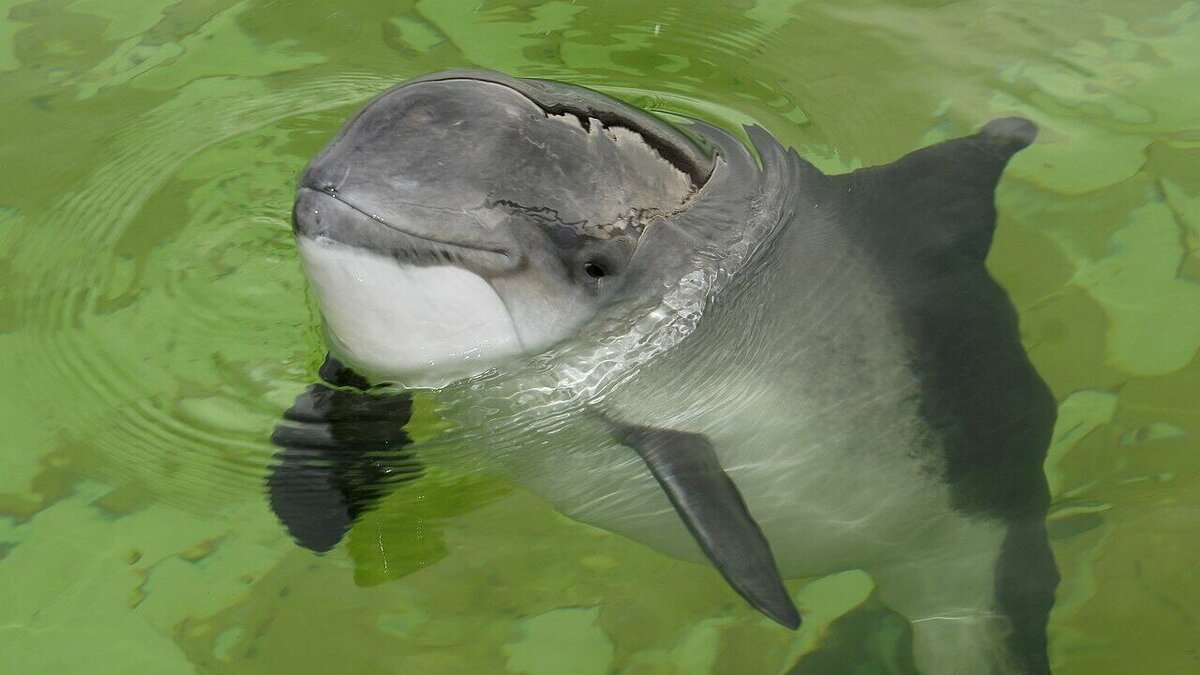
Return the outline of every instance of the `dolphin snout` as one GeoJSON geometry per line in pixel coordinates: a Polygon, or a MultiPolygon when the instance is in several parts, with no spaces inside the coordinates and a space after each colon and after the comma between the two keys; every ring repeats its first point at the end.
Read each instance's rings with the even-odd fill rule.
{"type": "Polygon", "coordinates": [[[292,228],[295,235],[313,238],[321,236],[328,236],[328,226],[330,219],[328,213],[329,207],[334,199],[325,192],[302,186],[298,190],[292,213],[292,228]]]}

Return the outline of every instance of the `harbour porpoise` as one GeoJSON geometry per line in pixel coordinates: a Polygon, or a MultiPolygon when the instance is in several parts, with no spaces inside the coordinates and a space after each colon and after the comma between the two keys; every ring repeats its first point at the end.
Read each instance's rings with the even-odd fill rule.
{"type": "Polygon", "coordinates": [[[267,483],[272,508],[300,545],[328,551],[381,494],[421,475],[423,462],[453,447],[523,484],[569,515],[685,559],[708,560],[749,603],[784,627],[796,628],[802,620],[782,580],[863,568],[873,577],[881,600],[912,622],[914,660],[923,673],[1048,673],[1046,626],[1058,579],[1044,524],[1050,498],[1042,466],[1055,418],[1055,401],[1021,346],[1016,310],[984,266],[996,222],[994,191],[1009,158],[1035,140],[1036,128],[1020,117],[992,120],[974,134],[919,149],[887,165],[827,176],[758,126],[743,129],[745,139],[701,121],[660,118],[581,86],[460,69],[417,78],[386,91],[353,116],[303,172],[292,218],[300,257],[321,312],[329,355],[316,383],[299,396],[272,438],[281,449],[267,483]],[[415,388],[432,389],[448,429],[428,444],[412,444],[406,432],[415,388]]]}

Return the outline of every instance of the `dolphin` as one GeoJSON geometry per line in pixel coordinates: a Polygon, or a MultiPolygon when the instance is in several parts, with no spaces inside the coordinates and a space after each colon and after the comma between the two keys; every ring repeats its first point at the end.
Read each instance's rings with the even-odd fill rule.
{"type": "Polygon", "coordinates": [[[378,96],[351,118],[301,175],[292,221],[300,258],[320,310],[329,354],[317,382],[300,395],[272,436],[281,450],[266,483],[273,509],[300,545],[327,551],[385,491],[421,475],[422,459],[460,447],[544,497],[565,513],[685,559],[710,561],[740,596],[783,627],[796,628],[802,620],[782,580],[860,568],[872,575],[882,601],[912,622],[914,661],[923,673],[1048,673],[1046,626],[1058,579],[1044,524],[1050,496],[1042,467],[1055,418],[1056,402],[1021,347],[1015,308],[984,266],[997,220],[993,193],[1009,158],[1035,140],[1036,127],[1020,117],[992,120],[974,134],[917,150],[888,165],[828,176],[756,125],[742,129],[746,139],[700,121],[660,118],[586,88],[477,70],[455,70],[410,80],[378,96]],[[448,428],[438,439],[414,445],[406,434],[414,389],[433,389],[448,428]]]}

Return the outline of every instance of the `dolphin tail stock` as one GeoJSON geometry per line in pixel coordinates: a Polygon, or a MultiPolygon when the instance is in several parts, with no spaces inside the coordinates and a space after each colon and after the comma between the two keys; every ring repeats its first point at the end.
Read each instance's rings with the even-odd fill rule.
{"type": "MultiPolygon", "coordinates": [[[[1013,117],[990,121],[974,134],[919,149],[890,164],[827,177],[810,165],[802,166],[802,179],[810,183],[811,212],[845,233],[871,260],[890,292],[909,348],[911,369],[921,382],[920,416],[941,441],[942,477],[950,488],[951,506],[982,529],[998,528],[1007,534],[998,538],[990,567],[975,586],[983,604],[975,607],[962,597],[943,597],[944,608],[933,607],[933,598],[910,597],[908,604],[921,614],[890,602],[902,614],[925,617],[913,626],[917,641],[946,651],[951,641],[934,637],[936,631],[969,630],[969,622],[929,621],[927,609],[937,614],[972,606],[979,616],[991,615],[1009,624],[1002,659],[1023,673],[1048,673],[1045,628],[1059,578],[1043,524],[1051,499],[1043,468],[1057,412],[1056,400],[1031,363],[1021,341],[1017,311],[1002,287],[993,279],[985,265],[996,225],[995,190],[1009,160],[1034,140],[1037,129],[1029,120],[1013,117]]],[[[923,577],[931,587],[948,588],[954,573],[974,574],[965,561],[979,548],[968,542],[944,554],[943,569],[930,562],[926,570],[887,574],[878,578],[881,590],[897,596],[923,577]]]]}
{"type": "Polygon", "coordinates": [[[411,417],[412,399],[408,393],[370,393],[367,381],[328,355],[319,372],[323,382],[309,386],[285,413],[270,438],[280,449],[265,481],[272,510],[298,544],[320,554],[334,548],[361,514],[370,509],[393,485],[419,478],[424,471],[409,447],[411,440],[404,429],[411,417]]]}
{"type": "Polygon", "coordinates": [[[802,621],[800,615],[784,586],[769,545],[761,529],[748,510],[740,492],[721,466],[710,441],[704,435],[680,431],[622,424],[608,420],[617,439],[637,452],[661,486],[679,515],[705,554],[733,588],[754,607],[773,620],[790,629],[797,629],[802,621]]]}

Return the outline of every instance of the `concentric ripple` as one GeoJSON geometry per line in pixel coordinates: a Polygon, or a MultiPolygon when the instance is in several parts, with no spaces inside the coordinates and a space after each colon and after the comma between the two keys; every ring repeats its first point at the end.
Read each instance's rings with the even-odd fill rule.
{"type": "MultiPolygon", "coordinates": [[[[162,499],[199,509],[261,496],[261,478],[274,450],[266,439],[280,412],[312,376],[307,367],[322,349],[295,260],[288,221],[296,174],[351,110],[395,81],[369,74],[348,74],[271,91],[253,81],[198,79],[111,136],[109,158],[81,188],[65,195],[22,235],[23,259],[41,261],[17,299],[18,321],[24,326],[22,356],[38,376],[31,393],[45,402],[49,423],[99,451],[106,461],[101,470],[109,480],[133,483],[162,499]]],[[[688,95],[617,86],[609,92],[660,112],[703,117],[735,131],[756,121],[744,112],[688,95]]]]}
{"type": "Polygon", "coordinates": [[[271,92],[254,82],[198,80],[112,136],[109,162],[96,170],[84,188],[63,196],[22,238],[23,261],[39,261],[17,299],[23,358],[31,371],[40,373],[30,394],[45,400],[50,417],[46,422],[99,449],[110,462],[110,478],[137,482],[163,498],[209,507],[235,496],[255,496],[271,451],[264,438],[291,391],[280,381],[302,377],[314,328],[294,258],[288,221],[294,178],[323,134],[311,128],[314,113],[360,102],[393,82],[376,76],[351,74],[271,92]]]}

